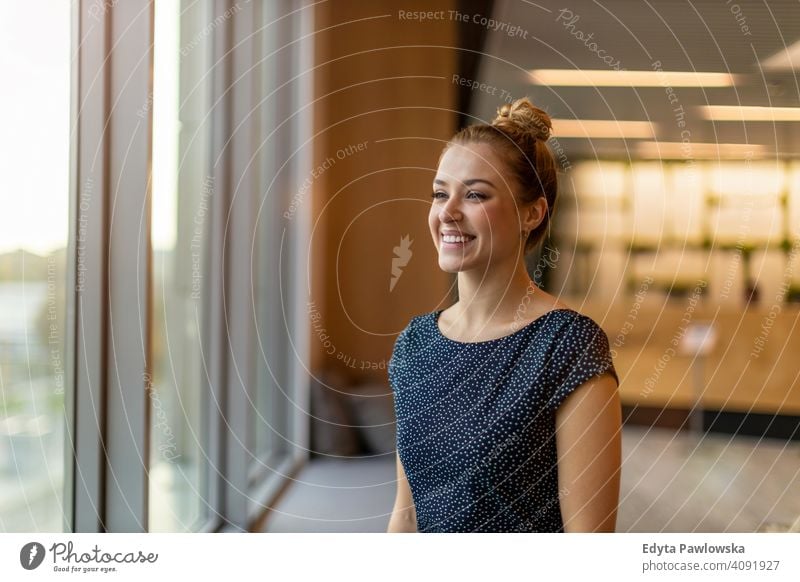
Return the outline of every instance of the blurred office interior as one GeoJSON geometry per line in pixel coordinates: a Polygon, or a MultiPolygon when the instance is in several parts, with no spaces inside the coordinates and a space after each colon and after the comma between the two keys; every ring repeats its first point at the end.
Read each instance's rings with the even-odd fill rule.
{"type": "Polygon", "coordinates": [[[501,104],[526,95],[555,119],[550,145],[559,164],[560,193],[551,235],[527,263],[535,282],[604,327],[613,351],[624,411],[622,488],[618,532],[800,531],[800,387],[798,380],[800,293],[800,14],[793,0],[762,2],[577,0],[569,6],[521,1],[416,1],[49,0],[39,3],[2,2],[0,67],[13,90],[0,93],[6,136],[0,158],[5,182],[0,208],[0,522],[1,531],[212,531],[385,532],[395,494],[395,420],[386,368],[395,339],[411,318],[453,303],[456,277],[440,271],[427,223],[431,182],[442,145],[463,125],[491,119],[501,104]]]}

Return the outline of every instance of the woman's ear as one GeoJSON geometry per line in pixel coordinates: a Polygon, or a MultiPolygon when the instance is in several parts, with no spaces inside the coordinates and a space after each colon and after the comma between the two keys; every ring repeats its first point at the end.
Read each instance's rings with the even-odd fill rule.
{"type": "Polygon", "coordinates": [[[523,223],[523,228],[524,228],[531,232],[539,226],[547,215],[548,207],[546,198],[542,196],[535,201],[527,205],[525,212],[523,223]]]}

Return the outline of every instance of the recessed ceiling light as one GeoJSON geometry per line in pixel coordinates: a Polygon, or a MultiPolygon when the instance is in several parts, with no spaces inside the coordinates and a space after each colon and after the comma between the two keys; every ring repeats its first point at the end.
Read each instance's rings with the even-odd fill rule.
{"type": "Polygon", "coordinates": [[[534,69],[529,71],[530,78],[533,84],[552,86],[605,86],[638,87],[728,87],[736,85],[737,75],[726,73],[710,72],[652,71],[648,70],[634,71],[563,69],[534,69]]]}
{"type": "Polygon", "coordinates": [[[800,68],[800,41],[798,41],[765,59],[761,62],[763,69],[771,71],[791,71],[800,68]]]}
{"type": "Polygon", "coordinates": [[[701,115],[706,119],[718,121],[800,121],[800,107],[772,107],[750,106],[706,105],[707,106],[700,106],[701,115]]]}
{"type": "Polygon", "coordinates": [[[600,120],[563,119],[552,119],[553,129],[553,137],[557,139],[564,138],[606,138],[629,139],[655,139],[655,130],[651,122],[641,121],[600,120]]]}
{"type": "Polygon", "coordinates": [[[635,143],[634,152],[637,157],[645,159],[690,159],[694,158],[701,159],[747,159],[757,157],[765,157],[771,152],[767,147],[761,144],[721,143],[680,142],[667,142],[648,141],[635,143]]]}

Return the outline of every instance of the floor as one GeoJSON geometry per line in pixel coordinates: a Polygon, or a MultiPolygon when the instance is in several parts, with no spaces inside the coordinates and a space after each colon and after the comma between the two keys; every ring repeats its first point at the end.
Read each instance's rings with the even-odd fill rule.
{"type": "MultiPolygon", "coordinates": [[[[667,429],[626,426],[623,432],[623,468],[617,532],[739,532],[800,530],[800,443],[777,440],[714,434],[700,437],[667,429]]],[[[263,532],[382,532],[386,529],[395,494],[394,456],[370,458],[315,459],[300,472],[267,520],[263,532]]]]}

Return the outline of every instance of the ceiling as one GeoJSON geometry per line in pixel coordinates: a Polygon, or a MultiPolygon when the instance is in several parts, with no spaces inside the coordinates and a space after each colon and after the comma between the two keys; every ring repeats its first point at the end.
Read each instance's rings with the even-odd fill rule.
{"type": "MultiPolygon", "coordinates": [[[[681,141],[682,134],[694,143],[740,143],[761,144],[782,157],[800,157],[800,122],[712,122],[701,118],[697,105],[725,105],[800,106],[800,80],[795,69],[767,70],[759,63],[800,41],[800,3],[796,0],[755,1],[697,0],[625,0],[554,2],[549,1],[501,0],[495,3],[493,19],[510,27],[516,25],[520,32],[510,36],[501,29],[488,33],[477,80],[498,90],[474,91],[471,115],[490,120],[501,103],[502,90],[516,98],[526,95],[554,118],[575,119],[648,120],[656,124],[656,137],[662,141],[681,141]],[[533,85],[526,71],[532,69],[610,69],[618,60],[617,68],[652,71],[657,60],[664,71],[726,72],[744,76],[734,87],[675,87],[672,104],[664,87],[573,87],[533,85]],[[680,104],[686,113],[685,126],[680,128],[674,109],[680,104]],[[597,55],[602,49],[611,66],[597,55]],[[570,14],[562,10],[569,5],[570,14]]],[[[635,157],[635,140],[562,138],[554,135],[569,158],[601,157],[626,159],[635,157]]],[[[796,67],[800,67],[800,57],[795,57],[796,67]]]]}

